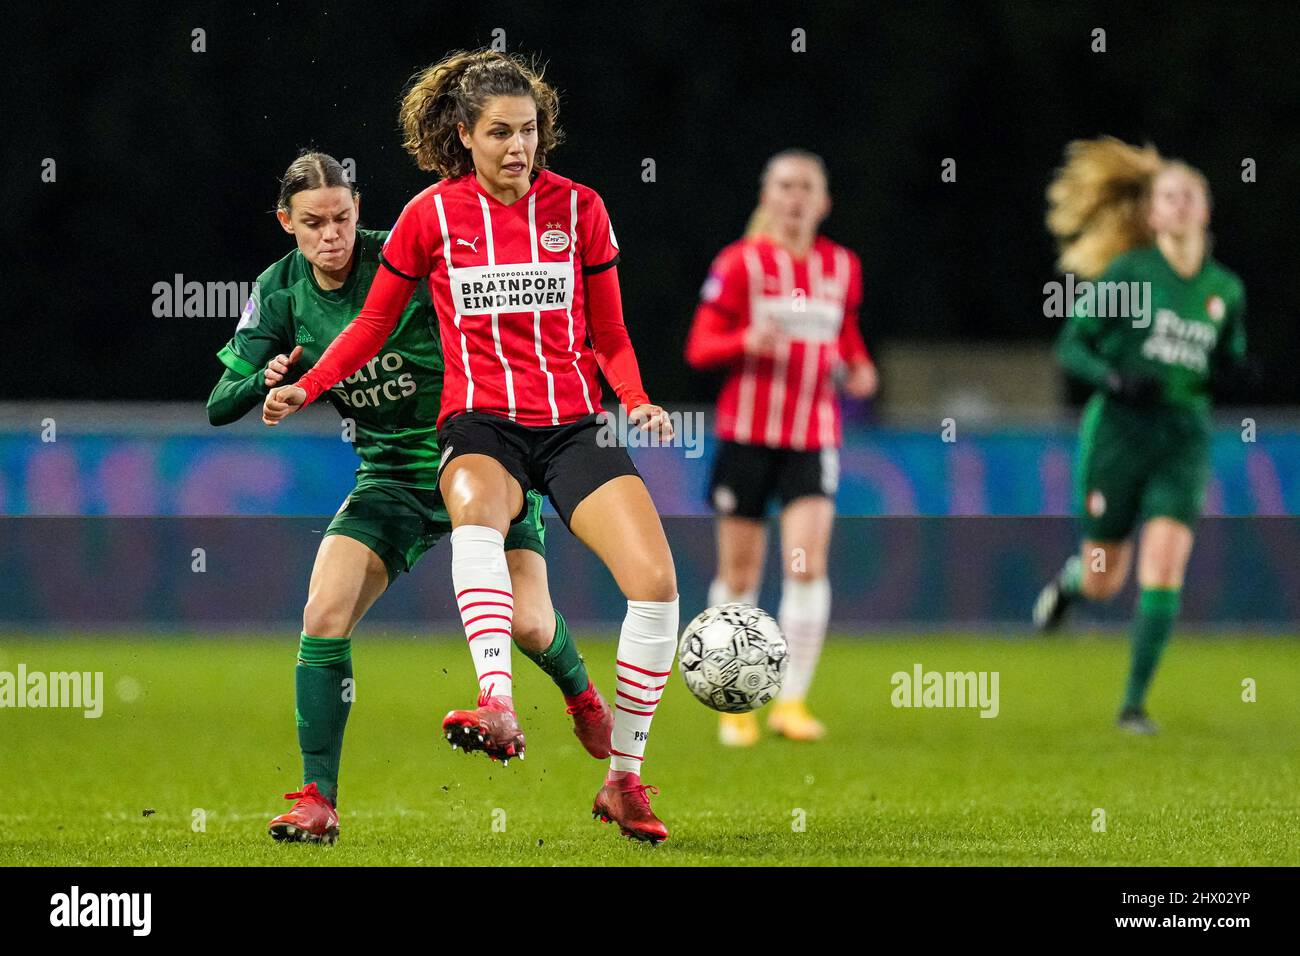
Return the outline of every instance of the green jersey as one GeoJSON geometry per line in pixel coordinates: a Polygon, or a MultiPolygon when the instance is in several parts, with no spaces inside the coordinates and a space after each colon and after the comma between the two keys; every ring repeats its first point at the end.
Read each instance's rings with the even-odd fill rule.
{"type": "Polygon", "coordinates": [[[1062,333],[1057,352],[1066,371],[1101,389],[1113,372],[1145,374],[1160,383],[1160,407],[1188,412],[1208,421],[1210,377],[1217,365],[1235,365],[1245,359],[1244,287],[1238,276],[1207,255],[1198,274],[1188,279],[1177,274],[1156,246],[1136,248],[1116,258],[1094,286],[1096,294],[1080,301],[1062,333]],[[1127,308],[1113,309],[1117,301],[1127,303],[1127,308]]]}
{"type": "MultiPolygon", "coordinates": [[[[434,310],[426,281],[420,283],[397,325],[377,356],[327,394],[341,415],[355,423],[354,448],[361,460],[356,479],[380,479],[426,489],[436,489],[440,456],[435,425],[440,407],[443,365],[434,310]]],[[[357,229],[353,267],[344,285],[332,291],[319,287],[310,264],[297,248],[261,273],[232,340],[217,354],[224,365],[242,376],[259,375],[271,359],[301,344],[303,352],[293,371],[302,372],[310,368],[339,333],[359,314],[380,263],[380,252],[388,232],[357,229]]]]}

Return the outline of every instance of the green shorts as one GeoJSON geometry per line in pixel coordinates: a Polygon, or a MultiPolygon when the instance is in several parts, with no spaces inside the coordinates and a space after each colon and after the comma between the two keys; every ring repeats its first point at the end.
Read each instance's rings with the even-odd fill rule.
{"type": "Polygon", "coordinates": [[[1100,541],[1119,541],[1128,537],[1139,523],[1156,516],[1171,518],[1192,527],[1202,511],[1209,474],[1210,432],[1198,414],[1172,409],[1133,409],[1097,395],[1090,400],[1083,414],[1075,473],[1076,510],[1082,521],[1085,539],[1100,541]]]}
{"type": "MultiPolygon", "coordinates": [[[[325,535],[342,535],[363,543],[377,554],[386,565],[390,585],[401,573],[410,571],[421,556],[453,529],[440,492],[386,482],[360,482],[345,500],[326,530],[325,535]]],[[[545,557],[544,535],[545,527],[541,513],[542,497],[529,491],[526,511],[523,517],[511,525],[505,540],[505,550],[526,549],[545,557]]]]}

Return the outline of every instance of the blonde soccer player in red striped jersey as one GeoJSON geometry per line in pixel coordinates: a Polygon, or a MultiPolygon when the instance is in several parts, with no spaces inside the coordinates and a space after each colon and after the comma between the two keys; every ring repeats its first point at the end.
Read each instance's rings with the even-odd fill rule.
{"type": "MultiPolygon", "coordinates": [[[[756,604],[766,548],[766,514],[772,499],[779,501],[783,573],[778,619],[789,643],[791,667],[769,717],[770,730],[802,742],[820,739],[826,730],[805,705],[825,636],[832,601],[827,566],[839,472],[838,452],[842,438],[836,382],[852,397],[868,398],[876,391],[877,375],[859,329],[858,315],[862,294],[861,266],[857,254],[817,232],[831,207],[825,163],[814,153],[791,149],[771,157],[761,176],[760,200],[744,237],[719,252],[705,281],[686,349],[687,362],[700,369],[723,368],[727,373],[717,406],[716,431],[720,444],[709,485],[709,500],[716,514],[719,563],[709,594],[710,605],[734,602],[756,604]]],[[[752,713],[721,715],[720,738],[725,745],[750,746],[759,740],[758,718],[752,713]]]]}

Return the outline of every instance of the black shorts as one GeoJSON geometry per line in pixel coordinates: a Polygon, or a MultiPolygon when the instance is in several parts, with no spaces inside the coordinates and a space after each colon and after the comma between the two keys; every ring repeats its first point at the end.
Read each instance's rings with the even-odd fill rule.
{"type": "Polygon", "coordinates": [[[838,486],[839,468],[838,449],[834,447],[805,451],[776,448],[723,441],[715,459],[708,489],[708,500],[717,514],[761,520],[765,518],[769,502],[774,496],[783,507],[800,497],[813,496],[834,497],[838,486]]]}
{"type": "Polygon", "coordinates": [[[598,442],[601,425],[595,413],[567,425],[536,427],[524,426],[499,416],[478,412],[463,412],[446,420],[438,432],[442,467],[463,454],[481,454],[493,458],[519,483],[525,494],[531,490],[547,495],[567,528],[575,508],[590,494],[610,480],[627,475],[640,477],[625,448],[617,444],[598,442]]]}

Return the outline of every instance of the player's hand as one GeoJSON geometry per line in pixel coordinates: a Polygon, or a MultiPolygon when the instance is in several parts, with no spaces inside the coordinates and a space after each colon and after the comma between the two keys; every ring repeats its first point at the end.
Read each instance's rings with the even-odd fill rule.
{"type": "Polygon", "coordinates": [[[642,431],[657,433],[661,441],[670,441],[675,434],[671,419],[666,411],[659,406],[651,404],[643,404],[632,409],[629,413],[628,420],[633,424],[639,426],[642,431]]]}
{"type": "Polygon", "coordinates": [[[1157,403],[1163,394],[1162,384],[1158,379],[1141,372],[1123,372],[1113,371],[1107,381],[1107,390],[1118,402],[1135,407],[1149,406],[1157,403]]]}
{"type": "Polygon", "coordinates": [[[848,367],[843,382],[843,391],[852,398],[859,399],[867,399],[874,395],[878,387],[878,374],[874,363],[863,361],[852,364],[848,367]]]}
{"type": "Polygon", "coordinates": [[[275,426],[284,418],[301,408],[306,402],[307,394],[304,389],[296,385],[289,385],[271,390],[264,401],[263,422],[269,426],[275,426]]]}
{"type": "Polygon", "coordinates": [[[273,358],[264,371],[264,384],[268,389],[279,385],[288,373],[291,366],[296,363],[301,356],[303,351],[302,346],[296,346],[289,355],[280,354],[273,358]]]}
{"type": "Polygon", "coordinates": [[[783,333],[775,322],[768,321],[750,325],[745,332],[743,342],[743,347],[746,354],[757,357],[769,357],[774,355],[780,346],[788,342],[788,337],[783,333]]]}

